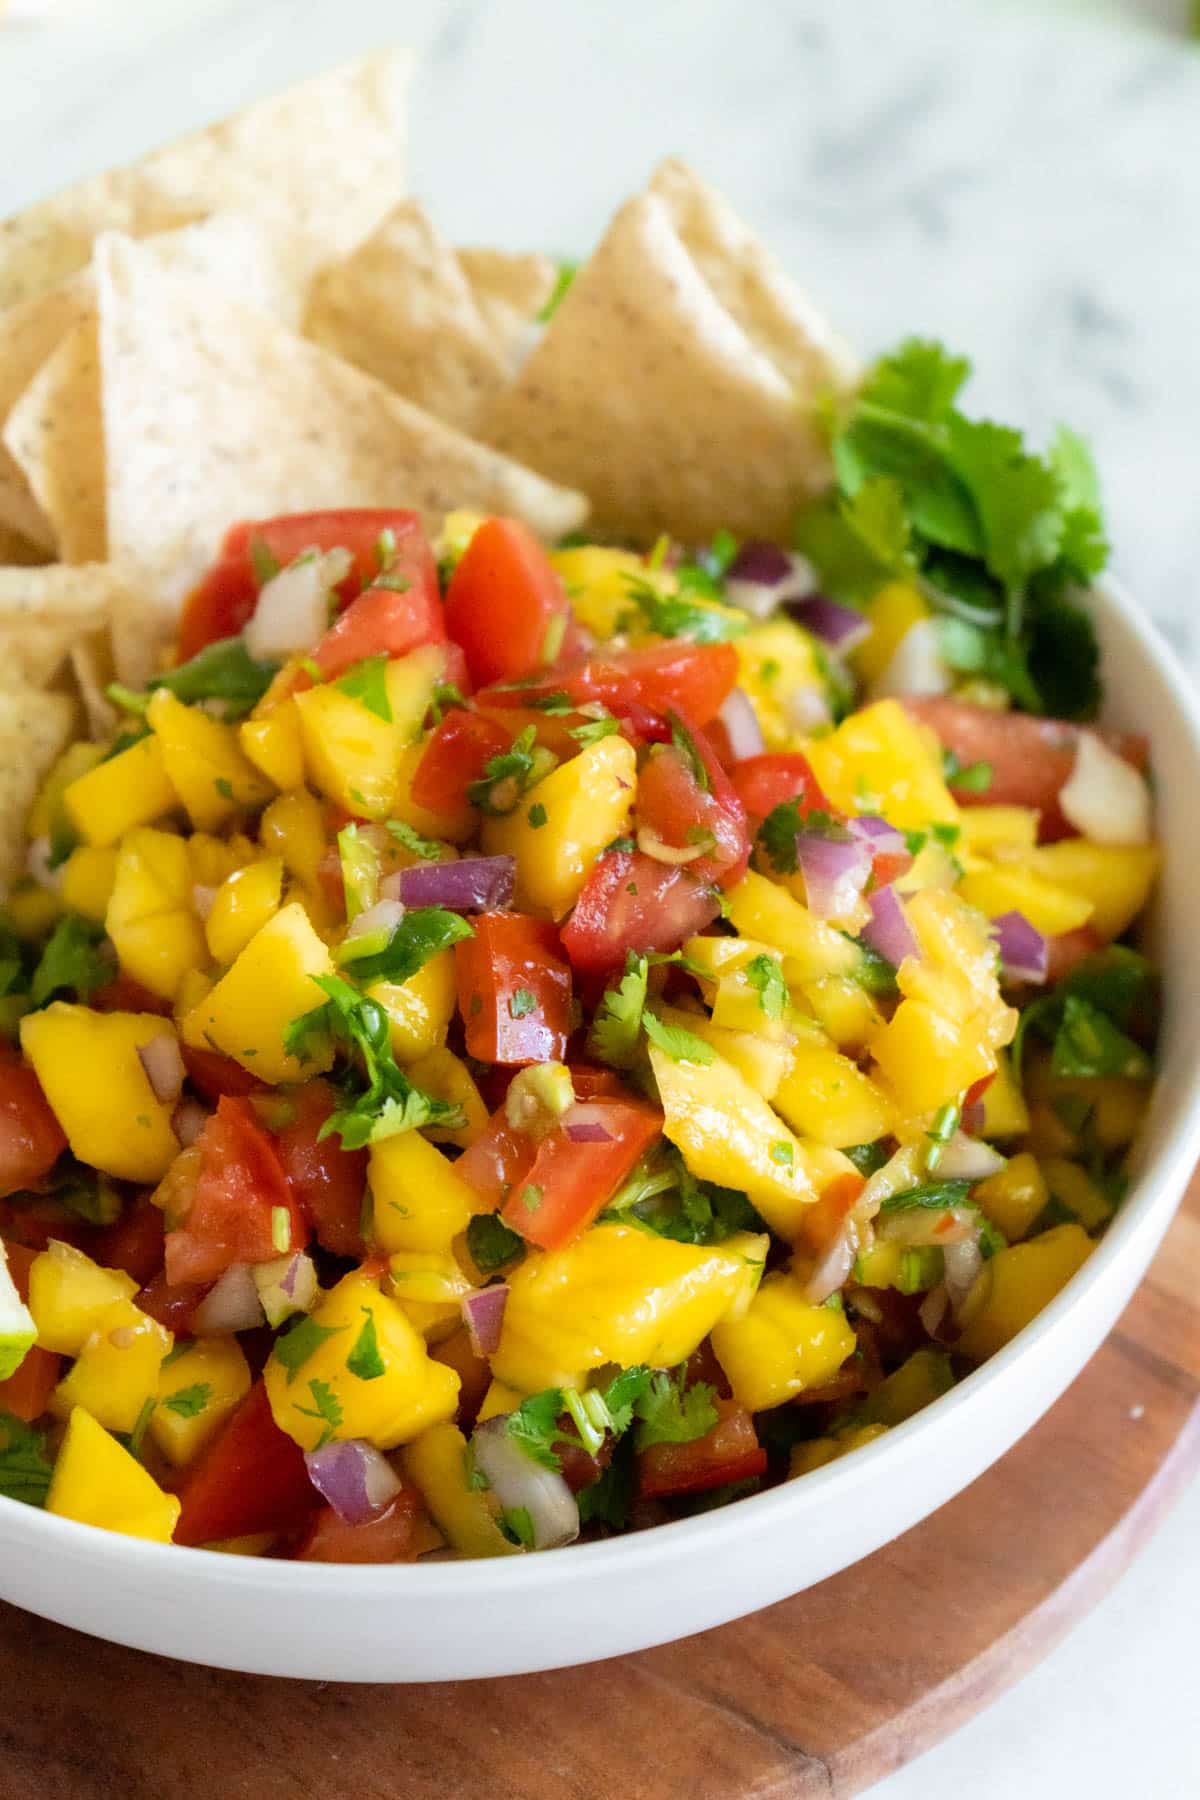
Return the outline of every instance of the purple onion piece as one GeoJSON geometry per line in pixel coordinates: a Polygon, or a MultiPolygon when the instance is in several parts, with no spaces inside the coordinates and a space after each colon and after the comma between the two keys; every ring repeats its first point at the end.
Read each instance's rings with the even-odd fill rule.
{"type": "Polygon", "coordinates": [[[401,1484],[385,1457],[373,1446],[360,1438],[335,1441],[305,1453],[305,1462],[311,1483],[345,1523],[352,1525],[367,1524],[384,1509],[400,1490],[401,1484]]]}
{"type": "Polygon", "coordinates": [[[563,1114],[562,1127],[566,1135],[574,1143],[605,1143],[613,1141],[613,1135],[606,1122],[608,1117],[607,1109],[592,1102],[576,1102],[563,1114]]]}
{"type": "Polygon", "coordinates": [[[793,619],[829,647],[847,655],[871,633],[870,622],[857,609],[840,604],[818,594],[790,601],[787,610],[793,619]]]}
{"type": "Polygon", "coordinates": [[[727,579],[751,582],[762,586],[779,586],[793,574],[793,558],[781,547],[768,541],[750,539],[742,543],[727,571],[727,579]]]}
{"type": "Polygon", "coordinates": [[[991,920],[992,934],[997,942],[1004,971],[1009,978],[1042,985],[1047,979],[1049,965],[1048,940],[1018,911],[1012,910],[991,920]]]}
{"type": "Polygon", "coordinates": [[[742,545],[725,577],[725,599],[755,617],[765,618],[780,605],[812,595],[816,585],[816,576],[811,564],[804,557],[787,552],[777,545],[762,540],[750,540],[742,545]]]}
{"type": "Polygon", "coordinates": [[[888,962],[897,968],[907,957],[920,955],[918,945],[906,918],[902,902],[891,886],[883,886],[867,897],[871,916],[861,935],[864,941],[888,962]]]}
{"type": "Polygon", "coordinates": [[[903,833],[883,818],[875,815],[866,814],[848,819],[847,824],[851,835],[869,844],[873,852],[898,853],[907,851],[907,842],[903,833]]]}
{"type": "Polygon", "coordinates": [[[461,1303],[463,1316],[473,1348],[478,1356],[487,1357],[495,1353],[499,1346],[504,1315],[509,1293],[508,1284],[496,1284],[465,1296],[461,1303]]]}
{"type": "Polygon", "coordinates": [[[804,879],[808,908],[819,918],[839,917],[850,911],[861,894],[871,871],[872,854],[868,846],[855,838],[830,838],[817,832],[801,831],[796,838],[797,863],[804,879]]]}
{"type": "Polygon", "coordinates": [[[572,1142],[581,1144],[592,1143],[606,1143],[612,1141],[612,1134],[600,1123],[579,1123],[566,1125],[564,1129],[567,1136],[572,1142]]]}
{"type": "Polygon", "coordinates": [[[406,908],[441,907],[460,912],[499,910],[510,905],[513,896],[516,864],[512,856],[500,855],[489,857],[465,857],[453,862],[426,863],[400,871],[397,883],[400,898],[406,908]]]}

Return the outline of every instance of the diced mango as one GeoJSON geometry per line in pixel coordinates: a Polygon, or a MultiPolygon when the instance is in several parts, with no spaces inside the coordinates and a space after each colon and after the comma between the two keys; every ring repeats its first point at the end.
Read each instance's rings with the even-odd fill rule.
{"type": "Polygon", "coordinates": [[[504,1415],[517,1409],[525,1397],[520,1391],[493,1378],[489,1385],[477,1415],[477,1423],[481,1423],[492,1417],[504,1415]]]}
{"type": "Polygon", "coordinates": [[[522,1553],[519,1546],[505,1537],[497,1524],[492,1496],[468,1482],[466,1439],[454,1424],[446,1423],[433,1426],[405,1448],[401,1460],[405,1476],[418,1488],[433,1519],[450,1545],[465,1557],[505,1556],[522,1553]]]}
{"type": "Polygon", "coordinates": [[[212,956],[220,963],[232,963],[250,940],[278,911],[282,894],[283,866],[281,859],[273,857],[254,862],[233,872],[219,887],[205,923],[205,937],[212,956]]]}
{"type": "Polygon", "coordinates": [[[63,805],[71,824],[85,842],[99,846],[113,845],[130,830],[148,824],[179,806],[179,798],[166,773],[161,744],[152,733],[74,780],[63,792],[63,805]]]}
{"type": "Polygon", "coordinates": [[[178,1347],[179,1352],[161,1369],[157,1389],[157,1405],[150,1419],[149,1434],[160,1451],[176,1468],[186,1465],[202,1450],[251,1387],[251,1376],[245,1356],[235,1337],[202,1338],[178,1347]]]}
{"type": "Polygon", "coordinates": [[[321,806],[312,794],[300,790],[283,794],[267,807],[260,822],[259,835],[262,848],[267,855],[280,857],[289,874],[309,886],[316,883],[318,868],[328,846],[321,806]]]}
{"type": "Polygon", "coordinates": [[[1160,865],[1161,853],[1157,846],[1117,846],[1097,844],[1080,837],[1038,847],[1027,858],[1031,870],[1093,905],[1090,923],[1105,941],[1117,938],[1127,929],[1145,906],[1160,865]]]}
{"type": "Polygon", "coordinates": [[[739,684],[754,708],[768,751],[782,751],[796,748],[801,730],[811,729],[814,702],[819,709],[828,705],[828,687],[821,662],[811,637],[791,620],[780,617],[752,627],[733,640],[739,667],[739,684]]]}
{"type": "Polygon", "coordinates": [[[443,1045],[456,1003],[454,952],[447,950],[435,955],[404,983],[378,982],[367,991],[387,1015],[393,1053],[399,1062],[408,1063],[443,1045]]]}
{"type": "Polygon", "coordinates": [[[837,1149],[871,1142],[894,1131],[896,1122],[895,1111],[888,1097],[856,1064],[829,1044],[803,1037],[793,1049],[789,1069],[774,1098],[774,1107],[800,1136],[837,1149]]]}
{"type": "Polygon", "coordinates": [[[777,1041],[745,1031],[737,1031],[720,1027],[704,1013],[689,1011],[659,1003],[655,1009],[665,1023],[683,1028],[712,1046],[718,1055],[734,1067],[764,1100],[772,1101],[788,1068],[792,1047],[792,1036],[777,1041]]]}
{"type": "Polygon", "coordinates": [[[313,978],[335,973],[328,949],[315,932],[302,906],[294,901],[275,914],[248,943],[234,963],[183,1022],[184,1041],[196,1047],[216,1047],[269,1083],[296,1081],[329,1068],[334,1057],[331,1046],[310,1039],[303,1063],[284,1049],[284,1034],[295,1019],[323,1003],[323,997],[313,978]]]}
{"type": "Polygon", "coordinates": [[[443,1046],[429,1051],[409,1064],[406,1072],[415,1085],[433,1097],[459,1107],[464,1115],[464,1124],[458,1128],[437,1124],[424,1127],[424,1135],[435,1142],[451,1144],[460,1149],[467,1149],[486,1130],[489,1114],[469,1069],[461,1059],[443,1046]]]}
{"type": "Polygon", "coordinates": [[[131,1300],[138,1290],[137,1283],[123,1271],[103,1268],[75,1247],[53,1239],[31,1264],[29,1279],[29,1307],[36,1323],[39,1343],[45,1350],[76,1356],[104,1313],[123,1300],[131,1300]]]}
{"type": "Polygon", "coordinates": [[[182,1505],[176,1496],[165,1494],[137,1459],[80,1406],[72,1412],[52,1476],[46,1503],[47,1512],[122,1534],[165,1543],[170,1542],[182,1505]]]}
{"type": "Polygon", "coordinates": [[[799,998],[809,1009],[831,1039],[839,1049],[858,1052],[865,1048],[882,1022],[882,1016],[874,998],[860,983],[847,976],[831,976],[803,984],[799,989],[799,998]]]}
{"type": "Polygon", "coordinates": [[[982,1096],[983,1122],[980,1135],[989,1141],[1019,1136],[1029,1129],[1029,1112],[1022,1091],[1013,1074],[1010,1058],[1006,1051],[998,1050],[996,1057],[995,1075],[982,1096]]]}
{"type": "Polygon", "coordinates": [[[673,1367],[694,1351],[721,1318],[744,1309],[761,1276],[768,1240],[740,1233],[713,1247],[686,1245],[619,1224],[596,1225],[561,1250],[531,1254],[511,1273],[500,1346],[491,1360],[496,1378],[528,1394],[553,1385],[581,1387],[587,1371],[603,1365],[673,1367]]]}
{"type": "Polygon", "coordinates": [[[1050,1196],[1076,1217],[1086,1230],[1097,1231],[1112,1217],[1113,1205],[1104,1191],[1080,1165],[1064,1157],[1050,1156],[1041,1161],[1041,1170],[1050,1196]]]}
{"type": "Polygon", "coordinates": [[[766,984],[772,977],[781,1000],[786,1000],[781,954],[776,948],[743,938],[697,936],[687,941],[683,953],[697,966],[710,972],[710,979],[702,984],[705,996],[711,1006],[713,1026],[742,1033],[754,1033],[779,1042],[791,1036],[785,1006],[774,1016],[763,1003],[770,991],[766,984]]]}
{"type": "Polygon", "coordinates": [[[68,1417],[75,1406],[82,1407],[107,1430],[131,1434],[148,1402],[152,1402],[157,1392],[160,1364],[172,1347],[173,1334],[134,1305],[130,1299],[117,1300],[98,1317],[73,1366],[53,1392],[51,1408],[59,1417],[68,1417]]]}
{"type": "Polygon", "coordinates": [[[186,808],[193,825],[200,830],[214,830],[240,808],[258,808],[270,798],[271,786],[243,754],[233,727],[214,718],[200,708],[182,703],[166,688],[158,688],[152,695],[145,715],[161,747],[165,774],[186,808]]]}
{"type": "Polygon", "coordinates": [[[949,1356],[943,1351],[926,1346],[915,1351],[868,1396],[862,1410],[867,1422],[892,1427],[900,1424],[949,1391],[955,1383],[949,1356]]]}
{"type": "Polygon", "coordinates": [[[67,747],[46,775],[31,807],[26,824],[28,835],[31,839],[43,837],[52,839],[70,824],[62,801],[67,787],[104,760],[105,750],[103,745],[78,739],[67,747]]]}
{"type": "Polygon", "coordinates": [[[224,838],[198,831],[190,834],[185,840],[194,884],[204,887],[217,888],[233,873],[259,858],[260,852],[257,846],[241,832],[224,838]]]}
{"type": "Polygon", "coordinates": [[[1150,1094],[1146,1083],[1122,1077],[1092,1078],[1055,1076],[1048,1055],[1036,1054],[1028,1057],[1024,1066],[1025,1082],[1032,1098],[1046,1099],[1078,1148],[1081,1138],[1092,1138],[1105,1151],[1123,1149],[1131,1143],[1144,1118],[1150,1094]]]}
{"type": "Polygon", "coordinates": [[[171,1125],[171,1108],[158,1100],[136,1052],[164,1031],[164,1021],[155,1014],[103,1013],[59,1001],[21,1020],[21,1043],[77,1158],[119,1179],[156,1184],[181,1148],[171,1125]]]}
{"type": "Polygon", "coordinates": [[[1037,841],[1038,815],[1035,809],[1005,805],[984,805],[963,808],[959,816],[961,834],[960,845],[965,854],[988,855],[998,851],[1009,850],[1022,853],[1033,849],[1037,841]]]}
{"type": "Polygon", "coordinates": [[[445,662],[444,649],[430,645],[387,663],[384,680],[391,718],[386,720],[335,682],[314,686],[296,695],[306,766],[311,783],[329,798],[360,817],[385,818],[390,810],[401,753],[418,733],[445,662]]]}
{"type": "Polygon", "coordinates": [[[40,945],[53,928],[62,911],[60,896],[52,890],[30,879],[15,882],[7,896],[4,908],[5,923],[24,942],[40,945]]]}
{"type": "Polygon", "coordinates": [[[805,1299],[801,1282],[780,1270],[764,1278],[743,1318],[716,1324],[712,1334],[712,1347],[738,1402],[755,1412],[782,1404],[808,1388],[819,1387],[829,1381],[856,1347],[855,1334],[840,1307],[815,1305],[805,1299]]]}
{"type": "Polygon", "coordinates": [[[637,763],[633,747],[625,738],[614,734],[586,747],[528,790],[510,815],[485,819],[481,838],[487,855],[514,855],[517,864],[515,905],[560,920],[572,907],[601,850],[624,830],[634,801],[637,763]]]}
{"type": "Polygon", "coordinates": [[[1009,1159],[1001,1169],[978,1183],[972,1191],[972,1199],[1011,1243],[1024,1238],[1044,1209],[1049,1199],[1049,1191],[1039,1165],[1032,1155],[1023,1151],[1009,1159]]]}
{"type": "Polygon", "coordinates": [[[275,1422],[306,1450],[334,1438],[364,1438],[384,1450],[407,1442],[454,1415],[460,1384],[458,1375],[444,1364],[430,1359],[421,1337],[396,1301],[384,1296],[370,1277],[358,1272],[345,1276],[293,1330],[312,1335],[315,1347],[302,1359],[288,1353],[288,1335],[279,1338],[263,1373],[275,1422]]]}
{"type": "Polygon", "coordinates": [[[1029,1240],[1001,1250],[986,1263],[968,1297],[962,1313],[963,1328],[955,1347],[957,1353],[980,1362],[1007,1344],[1049,1304],[1085,1262],[1094,1246],[1081,1226],[1073,1223],[1058,1226],[1029,1240]]]}
{"type": "Polygon", "coordinates": [[[864,685],[869,686],[881,678],[891,663],[901,643],[913,626],[930,618],[929,608],[920,593],[907,582],[893,582],[882,588],[872,599],[865,613],[870,625],[870,632],[851,654],[851,666],[864,685]]]}
{"type": "Polygon", "coordinates": [[[612,638],[621,628],[621,621],[636,610],[630,594],[630,579],[646,579],[648,566],[640,555],[624,550],[588,545],[551,552],[550,560],[562,579],[576,618],[585,629],[601,639],[612,638]]]}
{"type": "Polygon", "coordinates": [[[1092,903],[1067,889],[1051,883],[1033,871],[1015,864],[1000,863],[969,873],[958,882],[958,891],[963,899],[993,919],[1011,911],[1020,912],[1037,931],[1048,936],[1060,935],[1074,930],[1088,922],[1095,910],[1092,903]]]}
{"type": "Polygon", "coordinates": [[[829,736],[811,741],[805,750],[820,786],[836,806],[847,812],[879,812],[899,828],[921,828],[935,822],[957,822],[960,814],[943,778],[941,749],[933,733],[910,717],[898,701],[887,699],[853,712],[829,736]]]}
{"type": "Polygon", "coordinates": [[[836,1150],[800,1141],[733,1066],[718,1056],[709,1064],[675,1060],[653,1045],[648,1052],[665,1114],[664,1133],[681,1151],[688,1168],[699,1178],[744,1191],[772,1229],[791,1242],[798,1235],[806,1210],[839,1174],[853,1173],[853,1165],[836,1150]]]}
{"type": "Polygon", "coordinates": [[[370,1147],[369,1178],[373,1208],[373,1241],[387,1253],[413,1251],[447,1253],[455,1237],[465,1229],[476,1207],[475,1193],[455,1171],[452,1161],[417,1132],[404,1132],[388,1138],[370,1147]]]}
{"type": "Polygon", "coordinates": [[[72,852],[63,866],[61,877],[61,893],[64,904],[68,909],[96,922],[103,923],[115,881],[117,854],[116,848],[81,845],[72,852]]]}
{"type": "Polygon", "coordinates": [[[472,1285],[449,1252],[405,1251],[390,1256],[387,1283],[392,1297],[402,1309],[414,1327],[430,1345],[441,1341],[462,1326],[462,1300],[472,1291],[472,1285]]]}
{"type": "Polygon", "coordinates": [[[173,999],[187,970],[206,966],[208,958],[203,929],[192,907],[193,876],[185,840],[172,833],[140,827],[126,834],[118,848],[113,888],[106,914],[106,928],[123,970],[164,999],[173,999]]]}
{"type": "Polygon", "coordinates": [[[305,771],[303,743],[298,710],[293,699],[287,698],[262,718],[254,717],[243,722],[238,729],[239,746],[251,764],[282,793],[303,787],[305,771]]]}
{"type": "Polygon", "coordinates": [[[857,945],[812,913],[779,885],[752,870],[727,893],[728,917],[741,937],[758,940],[783,954],[785,979],[790,987],[836,975],[853,976],[862,963],[857,945]]]}
{"type": "Polygon", "coordinates": [[[798,1444],[791,1450],[789,1461],[789,1476],[793,1478],[810,1473],[886,1435],[887,1427],[882,1424],[860,1426],[798,1444]]]}

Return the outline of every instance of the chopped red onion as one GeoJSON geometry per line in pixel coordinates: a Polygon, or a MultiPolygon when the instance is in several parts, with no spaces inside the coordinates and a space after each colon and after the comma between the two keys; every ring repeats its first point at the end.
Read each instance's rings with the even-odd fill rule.
{"type": "Polygon", "coordinates": [[[463,857],[457,861],[423,864],[405,869],[385,879],[381,891],[387,894],[396,894],[407,907],[440,907],[459,912],[500,910],[511,905],[515,879],[515,858],[509,855],[463,857]]]}
{"type": "Polygon", "coordinates": [[[377,931],[385,933],[389,938],[403,920],[406,908],[400,900],[389,895],[385,895],[371,906],[356,915],[349,925],[345,934],[345,941],[349,942],[377,931]]]}
{"type": "Polygon", "coordinates": [[[184,1099],[177,1104],[172,1114],[171,1126],[182,1147],[190,1147],[198,1139],[210,1116],[209,1109],[195,1099],[184,1099]]]}
{"type": "Polygon", "coordinates": [[[271,661],[315,646],[328,624],[330,591],[348,576],[353,563],[349,551],[339,548],[321,554],[307,553],[270,578],[260,591],[253,616],[245,627],[244,637],[250,656],[271,661]]]}
{"type": "Polygon", "coordinates": [[[508,1416],[496,1416],[477,1426],[471,1440],[476,1467],[485,1477],[503,1509],[526,1508],[532,1525],[534,1549],[556,1548],[572,1541],[579,1535],[580,1521],[576,1498],[561,1474],[545,1469],[528,1454],[508,1431],[508,1416]]]}
{"type": "Polygon", "coordinates": [[[257,1327],[265,1321],[251,1264],[240,1263],[229,1266],[193,1314],[192,1329],[197,1335],[226,1335],[257,1327]]]}
{"type": "Polygon", "coordinates": [[[612,1133],[605,1121],[608,1115],[604,1109],[588,1102],[577,1102],[563,1115],[562,1126],[567,1136],[575,1143],[607,1143],[613,1141],[612,1133]]]}
{"type": "Polygon", "coordinates": [[[983,1257],[976,1232],[974,1236],[946,1245],[944,1253],[944,1281],[951,1308],[957,1318],[983,1266],[983,1257]]]}
{"type": "Polygon", "coordinates": [[[319,1295],[316,1269],[311,1257],[305,1252],[295,1251],[263,1264],[253,1265],[253,1275],[260,1302],[270,1325],[276,1328],[294,1314],[311,1311],[319,1295]]]}
{"type": "Polygon", "coordinates": [[[996,1173],[1005,1165],[1005,1158],[990,1145],[960,1130],[954,1134],[942,1148],[937,1167],[937,1179],[977,1181],[996,1173]]]}
{"type": "Polygon", "coordinates": [[[805,598],[815,590],[817,577],[815,571],[806,558],[786,551],[779,546],[762,540],[747,540],[740,548],[726,575],[724,591],[727,600],[756,618],[764,618],[786,601],[805,598]]]}
{"type": "Polygon", "coordinates": [[[796,838],[797,863],[804,879],[808,908],[819,918],[826,919],[844,916],[852,911],[861,895],[871,871],[871,854],[866,845],[854,837],[832,838],[815,831],[801,831],[796,838]]]}
{"type": "Polygon", "coordinates": [[[843,1287],[850,1274],[857,1253],[858,1235],[854,1220],[847,1218],[816,1264],[804,1286],[804,1297],[810,1304],[819,1305],[843,1287]]]}
{"type": "Polygon", "coordinates": [[[718,716],[725,727],[732,757],[736,762],[765,752],[765,742],[760,724],[752,703],[742,688],[734,686],[721,708],[718,716]]]}
{"type": "Polygon", "coordinates": [[[864,941],[894,967],[898,967],[908,956],[919,956],[918,945],[907,920],[902,902],[890,885],[878,889],[867,898],[871,916],[861,935],[864,941]]]}
{"type": "Polygon", "coordinates": [[[478,1356],[489,1357],[499,1349],[503,1319],[509,1292],[507,1284],[496,1284],[474,1292],[464,1297],[461,1303],[463,1316],[473,1348],[478,1356]]]}
{"type": "Polygon", "coordinates": [[[400,1491],[402,1484],[381,1452],[361,1438],[335,1441],[305,1453],[305,1462],[311,1483],[345,1523],[355,1525],[367,1524],[386,1507],[400,1491]]]}
{"type": "Polygon", "coordinates": [[[787,609],[790,616],[805,629],[842,655],[848,654],[871,633],[870,621],[857,609],[837,603],[817,593],[808,597],[790,602],[787,609]]]}
{"type": "Polygon", "coordinates": [[[169,1027],[164,1026],[163,1030],[137,1049],[137,1055],[156,1097],[161,1103],[173,1105],[179,1098],[186,1072],[177,1037],[169,1027]]]}
{"type": "Polygon", "coordinates": [[[1049,965],[1048,940],[1018,911],[1012,910],[991,920],[991,931],[997,941],[1004,973],[1012,979],[1037,984],[1046,982],[1049,965]]]}
{"type": "Polygon", "coordinates": [[[908,851],[905,835],[881,816],[865,814],[847,820],[848,828],[853,836],[869,844],[873,852],[895,854],[908,851]]]}

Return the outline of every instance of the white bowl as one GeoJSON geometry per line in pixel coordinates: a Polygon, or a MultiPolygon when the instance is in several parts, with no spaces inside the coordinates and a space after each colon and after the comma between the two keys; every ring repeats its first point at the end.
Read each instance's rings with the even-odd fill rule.
{"type": "Polygon", "coordinates": [[[253,1673],[331,1680],[406,1681],[511,1675],[631,1652],[708,1628],[798,1592],[869,1554],[938,1508],[995,1462],[1058,1398],[1102,1340],[1136,1287],[1184,1191],[1200,1148],[1200,941],[1190,880],[1200,865],[1200,714],[1190,684],[1151,626],[1124,595],[1111,589],[1095,598],[1111,723],[1151,733],[1160,831],[1169,855],[1151,929],[1152,949],[1165,963],[1167,1002],[1160,1077],[1128,1196],[1100,1246],[1066,1290],[1018,1339],[929,1409],[862,1450],[803,1478],[719,1510],[622,1539],[512,1560],[362,1567],[264,1561],[146,1543],[95,1530],[0,1497],[0,1597],[51,1619],[144,1650],[253,1673]]]}

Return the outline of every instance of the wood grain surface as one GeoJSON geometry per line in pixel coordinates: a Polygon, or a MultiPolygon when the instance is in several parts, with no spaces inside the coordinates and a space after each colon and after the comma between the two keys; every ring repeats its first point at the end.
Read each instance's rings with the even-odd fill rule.
{"type": "Polygon", "coordinates": [[[0,1800],[416,1800],[791,1800],[854,1794],[946,1735],[1042,1657],[1126,1566],[1200,1462],[1200,1181],[1195,1183],[1148,1277],[1106,1344],[1042,1423],[962,1496],[874,1557],[792,1600],[700,1637],[609,1663],[507,1681],[396,1687],[286,1682],[188,1667],[86,1638],[7,1607],[0,1607],[0,1682],[9,1701],[0,1720],[0,1800]]]}

